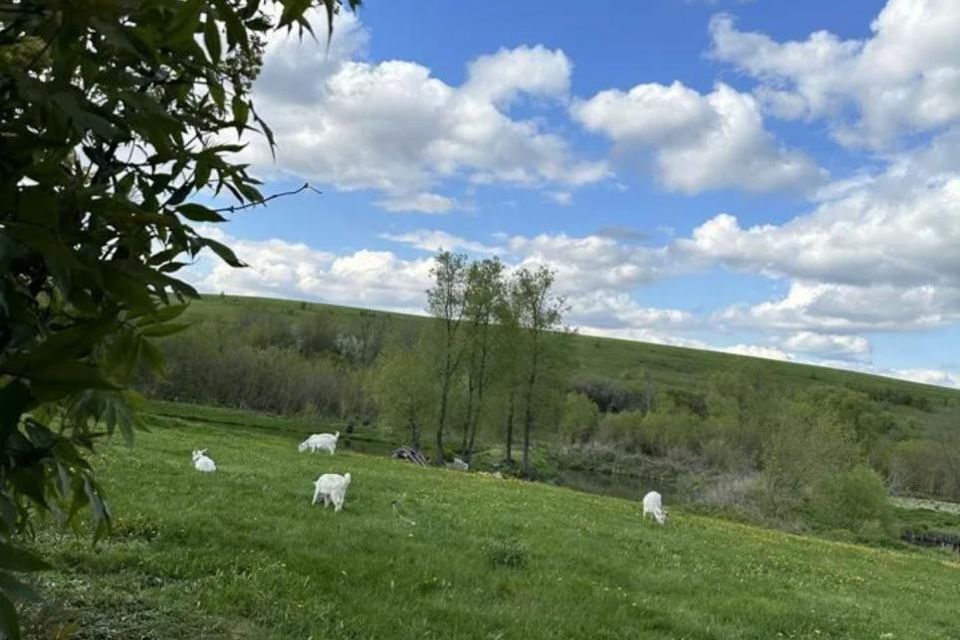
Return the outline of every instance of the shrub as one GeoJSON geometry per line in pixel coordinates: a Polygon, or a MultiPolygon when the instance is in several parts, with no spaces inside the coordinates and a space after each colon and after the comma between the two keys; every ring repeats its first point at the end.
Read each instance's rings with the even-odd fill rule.
{"type": "Polygon", "coordinates": [[[599,418],[599,411],[595,403],[582,393],[572,392],[566,395],[561,424],[562,433],[566,442],[585,442],[591,438],[598,424],[599,418]]]}
{"type": "Polygon", "coordinates": [[[598,430],[599,439],[606,444],[621,448],[627,452],[634,453],[640,451],[651,453],[652,445],[645,436],[641,426],[645,416],[639,411],[625,411],[625,412],[605,415],[600,422],[598,430]]]}
{"type": "Polygon", "coordinates": [[[814,523],[827,529],[844,529],[874,539],[878,537],[889,537],[893,535],[892,513],[885,487],[879,475],[871,469],[863,465],[859,465],[852,470],[833,474],[825,477],[816,484],[809,502],[809,512],[814,523]]]}
{"type": "Polygon", "coordinates": [[[528,565],[529,557],[529,550],[523,543],[513,538],[502,538],[490,542],[484,548],[484,552],[490,566],[494,568],[502,567],[513,569],[523,569],[528,565]]]}
{"type": "Polygon", "coordinates": [[[588,378],[574,381],[571,385],[571,390],[585,395],[596,404],[600,411],[604,413],[617,413],[633,409],[645,409],[649,403],[644,393],[633,390],[618,381],[601,378],[588,378]]]}

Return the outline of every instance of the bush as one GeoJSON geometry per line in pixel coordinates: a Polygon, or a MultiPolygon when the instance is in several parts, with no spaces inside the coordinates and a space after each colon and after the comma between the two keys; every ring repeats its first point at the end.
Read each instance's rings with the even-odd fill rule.
{"type": "Polygon", "coordinates": [[[574,381],[571,385],[571,390],[583,394],[596,404],[602,413],[617,413],[634,409],[647,410],[651,402],[645,393],[639,392],[629,388],[621,382],[602,378],[588,378],[574,381]]]}
{"type": "Polygon", "coordinates": [[[528,565],[529,557],[529,552],[526,545],[515,539],[511,538],[503,538],[492,541],[484,547],[484,552],[490,566],[494,568],[501,567],[515,569],[523,569],[528,565]]]}
{"type": "Polygon", "coordinates": [[[592,437],[599,421],[599,411],[595,403],[582,393],[572,392],[566,395],[561,424],[561,428],[564,439],[568,442],[586,442],[592,437]]]}
{"type": "Polygon", "coordinates": [[[817,525],[829,529],[844,529],[869,538],[888,537],[893,536],[892,511],[884,485],[878,474],[868,467],[860,465],[851,470],[829,475],[816,484],[809,502],[809,510],[812,521],[817,525]]]}
{"type": "Polygon", "coordinates": [[[598,428],[598,437],[603,443],[617,447],[629,453],[643,452],[650,453],[653,449],[652,444],[645,436],[641,426],[644,419],[643,414],[639,411],[626,411],[621,413],[608,414],[603,417],[598,428]]]}

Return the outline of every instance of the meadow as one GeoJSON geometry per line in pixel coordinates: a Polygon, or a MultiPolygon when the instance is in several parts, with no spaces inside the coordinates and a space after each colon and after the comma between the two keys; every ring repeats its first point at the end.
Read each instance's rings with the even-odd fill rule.
{"type": "Polygon", "coordinates": [[[695,515],[674,506],[666,527],[642,522],[637,502],[580,493],[548,485],[428,468],[338,449],[336,456],[299,454],[295,448],[307,425],[234,412],[232,424],[190,420],[188,407],[181,407],[180,418],[154,416],[131,448],[116,438],[101,448],[94,461],[108,490],[115,519],[114,534],[92,547],[88,538],[41,526],[35,543],[57,567],[38,578],[44,604],[28,610],[35,637],[88,639],[259,638],[267,639],[452,638],[684,638],[691,639],[790,638],[960,638],[955,606],[960,592],[960,568],[955,557],[939,552],[872,548],[799,536],[695,515]],[[343,513],[310,505],[312,482],[320,472],[348,472],[354,476],[343,513]],[[210,476],[193,471],[189,450],[206,447],[221,469],[210,476]]]}

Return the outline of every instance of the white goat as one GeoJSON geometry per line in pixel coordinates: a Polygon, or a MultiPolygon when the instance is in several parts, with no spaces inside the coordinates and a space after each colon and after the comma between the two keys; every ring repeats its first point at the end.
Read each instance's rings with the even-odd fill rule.
{"type": "Polygon", "coordinates": [[[202,472],[212,472],[216,471],[216,464],[211,458],[206,455],[206,449],[201,450],[194,450],[192,454],[192,458],[195,469],[202,472]]]}
{"type": "Polygon", "coordinates": [[[315,481],[315,490],[312,502],[315,505],[319,499],[323,499],[324,507],[331,503],[334,505],[335,512],[339,512],[342,508],[344,501],[346,492],[351,480],[351,474],[347,473],[343,475],[335,474],[323,474],[315,481]]]}
{"type": "Polygon", "coordinates": [[[662,506],[662,495],[655,491],[651,491],[646,494],[643,499],[643,517],[646,518],[650,513],[660,525],[664,525],[667,517],[667,512],[662,506]]]}
{"type": "Polygon", "coordinates": [[[321,434],[314,434],[310,436],[299,445],[298,451],[303,452],[309,450],[313,452],[320,450],[326,450],[332,455],[334,455],[339,436],[339,431],[334,434],[325,433],[321,434]]]}

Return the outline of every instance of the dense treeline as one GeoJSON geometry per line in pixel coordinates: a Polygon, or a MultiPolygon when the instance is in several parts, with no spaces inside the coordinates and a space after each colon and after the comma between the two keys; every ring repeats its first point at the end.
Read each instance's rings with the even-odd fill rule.
{"type": "Polygon", "coordinates": [[[843,386],[813,383],[801,389],[771,382],[763,361],[740,360],[731,370],[713,372],[704,382],[685,386],[667,385],[639,366],[616,378],[579,375],[571,346],[579,339],[561,330],[563,304],[552,293],[552,273],[537,268],[509,274],[496,259],[471,263],[457,254],[440,254],[430,295],[432,320],[416,320],[366,311],[347,316],[320,312],[307,303],[271,310],[251,304],[232,314],[201,314],[189,330],[163,341],[169,376],[142,381],[142,389],[154,397],[337,420],[425,450],[436,463],[458,456],[482,466],[493,465],[534,476],[557,464],[589,466],[596,460],[615,460],[616,471],[642,475],[644,465],[661,464],[714,478],[696,497],[721,507],[731,507],[786,522],[792,519],[876,533],[888,529],[878,491],[960,499],[960,442],[954,434],[956,406],[878,384],[843,386]],[[865,515],[846,506],[853,498],[857,505],[875,505],[865,515]],[[838,514],[857,512],[854,523],[840,523],[838,514]]]}

